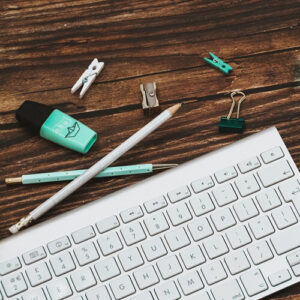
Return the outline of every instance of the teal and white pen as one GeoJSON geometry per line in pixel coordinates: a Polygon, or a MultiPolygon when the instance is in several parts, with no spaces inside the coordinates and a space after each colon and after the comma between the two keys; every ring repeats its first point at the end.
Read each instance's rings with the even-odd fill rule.
{"type": "MultiPolygon", "coordinates": [[[[83,174],[86,170],[81,170],[65,171],[59,172],[43,173],[22,175],[21,177],[7,178],[5,180],[6,185],[20,184],[35,184],[53,182],[70,181],[83,174]]],[[[141,174],[152,173],[153,171],[167,169],[172,168],[177,166],[177,164],[141,164],[139,165],[120,166],[114,167],[109,167],[105,169],[101,172],[95,176],[95,178],[110,177],[129,175],[141,174]]]]}

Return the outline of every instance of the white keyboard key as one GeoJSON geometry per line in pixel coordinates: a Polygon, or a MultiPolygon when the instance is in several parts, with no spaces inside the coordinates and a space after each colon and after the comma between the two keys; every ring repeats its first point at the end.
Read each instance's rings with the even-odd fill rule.
{"type": "Polygon", "coordinates": [[[149,265],[148,266],[141,268],[133,273],[135,279],[140,290],[141,289],[142,290],[151,286],[154,285],[159,282],[159,279],[153,266],[149,265]]]}
{"type": "Polygon", "coordinates": [[[214,184],[213,180],[210,176],[206,176],[192,182],[191,185],[195,193],[199,193],[210,188],[214,186],[214,184]]]}
{"type": "Polygon", "coordinates": [[[264,291],[268,289],[267,283],[266,283],[264,278],[259,269],[255,269],[248,272],[240,276],[243,285],[246,291],[249,296],[253,296],[264,291]]]}
{"type": "Polygon", "coordinates": [[[197,245],[193,245],[191,246],[186,248],[180,252],[180,255],[186,269],[190,269],[195,267],[205,262],[206,260],[199,246],[197,245]]]}
{"type": "Polygon", "coordinates": [[[90,268],[83,268],[78,271],[72,273],[71,275],[71,279],[77,292],[80,292],[89,288],[93,286],[97,283],[93,274],[90,268]]]}
{"type": "Polygon", "coordinates": [[[111,300],[111,298],[106,287],[105,286],[101,286],[87,292],[86,295],[87,300],[111,300]]]}
{"type": "Polygon", "coordinates": [[[191,196],[191,193],[188,187],[189,186],[183,186],[176,189],[175,189],[168,193],[169,200],[173,203],[174,203],[187,198],[191,196]]]}
{"type": "Polygon", "coordinates": [[[24,260],[25,264],[30,264],[40,260],[46,257],[46,253],[43,247],[39,247],[27,252],[22,255],[24,260]]]}
{"type": "Polygon", "coordinates": [[[143,258],[142,258],[138,248],[129,248],[125,250],[118,255],[119,259],[124,270],[126,272],[144,264],[143,258]]]}
{"type": "Polygon", "coordinates": [[[95,264],[95,268],[97,273],[99,277],[102,282],[117,276],[120,274],[120,270],[114,258],[112,257],[110,257],[95,264]]]}
{"type": "Polygon", "coordinates": [[[212,290],[211,290],[215,300],[242,300],[246,299],[237,281],[235,280],[232,280],[228,281],[224,284],[217,285],[217,286],[212,288],[212,290]]]}
{"type": "Polygon", "coordinates": [[[88,226],[83,228],[82,228],[72,233],[72,237],[74,242],[77,244],[87,240],[96,236],[95,232],[92,226],[88,226]]]}
{"type": "Polygon", "coordinates": [[[150,235],[152,236],[162,232],[170,228],[165,217],[163,213],[160,212],[150,217],[144,219],[144,222],[147,229],[150,235]]]}
{"type": "Polygon", "coordinates": [[[254,264],[257,265],[273,258],[274,256],[267,242],[265,241],[261,241],[261,242],[249,246],[248,248],[248,252],[254,264]]]}
{"type": "Polygon", "coordinates": [[[246,160],[242,161],[239,164],[238,162],[238,167],[241,172],[243,174],[253,170],[261,166],[261,164],[259,160],[256,156],[253,156],[246,160]]]}
{"type": "Polygon", "coordinates": [[[117,233],[115,232],[110,232],[112,233],[108,233],[105,235],[100,237],[97,241],[99,246],[101,250],[103,255],[105,256],[115,252],[118,251],[123,248],[123,246],[119,237],[117,233]]]}
{"type": "Polygon", "coordinates": [[[259,213],[252,199],[251,198],[247,198],[239,201],[233,206],[236,213],[238,217],[241,222],[245,221],[258,215],[259,213]]]}
{"type": "Polygon", "coordinates": [[[268,150],[262,153],[261,156],[263,160],[266,164],[274,161],[284,156],[284,155],[280,147],[279,146],[268,150]]]}
{"type": "Polygon", "coordinates": [[[257,173],[264,187],[268,187],[272,185],[285,180],[293,176],[294,176],[294,174],[289,164],[286,160],[282,160],[272,164],[271,165],[260,170],[257,173]]]}
{"type": "Polygon", "coordinates": [[[281,205],[281,202],[275,190],[273,189],[269,190],[267,190],[263,192],[258,194],[256,197],[256,199],[259,205],[263,212],[266,212],[281,205]]]}
{"type": "Polygon", "coordinates": [[[156,237],[149,240],[142,244],[142,248],[145,255],[148,261],[152,261],[167,254],[167,251],[165,247],[161,238],[160,237],[156,237]]]}
{"type": "Polygon", "coordinates": [[[65,278],[61,278],[54,281],[52,281],[47,285],[47,289],[51,298],[51,300],[61,300],[66,298],[72,295],[73,293],[69,284],[68,280],[65,278]]]}
{"type": "Polygon", "coordinates": [[[48,249],[51,254],[55,254],[70,247],[71,247],[71,243],[68,237],[66,236],[64,236],[48,243],[47,245],[48,249]]]}
{"type": "Polygon", "coordinates": [[[113,229],[117,228],[120,224],[118,218],[114,215],[110,217],[108,217],[96,223],[96,226],[99,232],[100,233],[104,233],[113,229]]]}
{"type": "Polygon", "coordinates": [[[184,203],[179,203],[181,204],[171,206],[167,211],[167,213],[170,219],[172,224],[175,226],[179,225],[192,219],[191,213],[190,212],[186,204],[184,203]]]}
{"type": "Polygon", "coordinates": [[[121,212],[120,215],[123,222],[126,223],[130,222],[139,218],[143,216],[144,214],[141,207],[140,206],[136,206],[121,212]]]}
{"type": "Polygon", "coordinates": [[[291,207],[286,205],[277,209],[272,212],[272,216],[275,223],[278,228],[279,229],[283,229],[297,223],[297,219],[294,213],[291,208],[291,207]]]}
{"type": "Polygon", "coordinates": [[[181,276],[178,278],[178,282],[183,292],[183,294],[187,296],[200,290],[204,287],[203,283],[197,271],[189,271],[191,272],[184,274],[186,275],[181,276]]]}
{"type": "Polygon", "coordinates": [[[289,202],[293,200],[300,199],[300,180],[293,178],[279,185],[279,189],[283,197],[286,202],[289,202]]]}
{"type": "Polygon", "coordinates": [[[140,223],[138,221],[127,226],[122,228],[121,231],[123,237],[127,246],[129,246],[146,239],[146,236],[142,227],[140,223]]]}
{"type": "Polygon", "coordinates": [[[250,264],[244,252],[243,251],[239,251],[237,252],[233,252],[235,253],[228,256],[226,256],[225,261],[228,268],[231,274],[234,275],[246,270],[250,268],[251,265],[250,264]]]}
{"type": "Polygon", "coordinates": [[[203,243],[203,245],[209,258],[212,259],[213,259],[222,255],[228,252],[229,250],[226,244],[222,235],[217,235],[217,234],[213,236],[206,239],[203,243]]]}
{"type": "Polygon", "coordinates": [[[182,272],[183,271],[181,266],[176,255],[171,255],[165,258],[164,258],[157,262],[157,266],[163,279],[167,279],[172,277],[182,272]]]}
{"type": "Polygon", "coordinates": [[[116,300],[122,299],[130,295],[134,294],[136,290],[135,289],[129,276],[125,275],[125,276],[120,277],[110,282],[110,286],[114,296],[116,300]]]}
{"type": "Polygon", "coordinates": [[[215,207],[208,193],[202,193],[192,198],[190,201],[191,206],[196,216],[198,216],[198,217],[207,213],[215,209],[215,207]]]}
{"type": "Polygon", "coordinates": [[[22,265],[18,257],[11,259],[0,263],[0,275],[5,275],[13,271],[20,269],[22,265]]]}
{"type": "Polygon", "coordinates": [[[236,194],[234,190],[233,189],[232,185],[228,183],[229,184],[224,184],[217,187],[212,191],[213,195],[219,206],[223,206],[227,204],[237,200],[238,199],[236,194]]]}
{"type": "Polygon", "coordinates": [[[46,297],[42,289],[34,289],[28,293],[26,293],[26,294],[22,296],[22,300],[46,300],[46,297]]]}
{"type": "Polygon", "coordinates": [[[47,264],[45,262],[41,262],[39,263],[34,265],[26,270],[26,273],[30,283],[33,287],[43,283],[50,280],[52,277],[49,271],[47,264]]]}
{"type": "Polygon", "coordinates": [[[82,296],[74,296],[69,299],[71,300],[83,300],[82,296]]]}
{"type": "Polygon", "coordinates": [[[300,264],[300,250],[297,251],[292,253],[287,256],[287,260],[290,266],[292,267],[300,264]]]}
{"type": "Polygon", "coordinates": [[[99,257],[99,255],[93,242],[86,242],[86,243],[81,245],[81,246],[74,249],[74,253],[79,265],[82,266],[83,266],[98,259],[99,257]]]}
{"type": "Polygon", "coordinates": [[[199,292],[194,295],[189,296],[189,300],[211,300],[211,299],[207,292],[199,292]]]}
{"type": "Polygon", "coordinates": [[[252,240],[245,226],[235,226],[235,227],[227,231],[226,235],[232,248],[235,249],[237,249],[247,244],[251,243],[252,240]]]}
{"type": "Polygon", "coordinates": [[[297,251],[292,253],[287,256],[287,260],[292,269],[295,276],[299,276],[300,274],[300,250],[297,251]]]}
{"type": "Polygon", "coordinates": [[[54,272],[56,276],[60,276],[61,275],[71,271],[75,269],[75,265],[73,259],[68,251],[59,255],[57,255],[50,259],[50,263],[54,272]]]}
{"type": "Polygon", "coordinates": [[[271,234],[275,231],[267,215],[262,217],[258,218],[255,219],[250,221],[249,224],[251,230],[256,239],[259,239],[271,234]]]}
{"type": "Polygon", "coordinates": [[[166,282],[159,286],[155,288],[155,292],[158,299],[161,300],[176,300],[181,298],[180,294],[175,283],[172,281],[168,281],[170,282],[166,282]]]}
{"type": "Polygon", "coordinates": [[[216,261],[213,262],[202,267],[202,272],[207,283],[210,285],[225,279],[227,276],[226,272],[221,262],[216,260],[216,261]]]}
{"type": "Polygon", "coordinates": [[[145,210],[146,208],[147,213],[151,213],[167,206],[167,202],[163,195],[155,198],[145,202],[144,204],[145,210]]]}
{"type": "Polygon", "coordinates": [[[16,295],[28,289],[22,273],[18,272],[19,273],[14,273],[3,278],[2,279],[2,283],[5,293],[8,297],[11,297],[16,295]]]}
{"type": "Polygon", "coordinates": [[[147,291],[132,297],[132,298],[129,299],[132,300],[152,300],[154,299],[151,293],[152,292],[149,292],[147,291]]]}
{"type": "Polygon", "coordinates": [[[270,282],[272,286],[276,286],[289,280],[292,278],[290,273],[287,268],[282,270],[278,271],[268,276],[270,282]]]}
{"type": "Polygon", "coordinates": [[[236,224],[236,220],[235,220],[233,215],[230,209],[228,208],[223,208],[225,209],[220,209],[211,214],[211,218],[217,230],[217,231],[221,231],[230,227],[236,224]]]}
{"type": "Polygon", "coordinates": [[[230,166],[215,173],[215,176],[218,183],[222,183],[238,176],[238,174],[236,170],[233,166],[230,166]]]}
{"type": "Polygon", "coordinates": [[[299,236],[300,229],[300,225],[298,224],[292,227],[280,232],[279,232],[271,238],[272,245],[273,245],[275,249],[277,254],[280,255],[296,248],[300,246],[300,234],[299,236]]]}
{"type": "Polygon", "coordinates": [[[260,187],[253,174],[249,174],[237,179],[235,182],[237,188],[241,196],[244,197],[248,196],[260,190],[260,187]]]}
{"type": "Polygon", "coordinates": [[[213,234],[213,231],[207,219],[208,218],[197,218],[195,221],[191,222],[188,224],[188,228],[191,234],[194,241],[198,241],[213,234]]]}
{"type": "Polygon", "coordinates": [[[184,228],[179,228],[165,234],[165,238],[169,247],[171,251],[175,251],[184,247],[190,244],[190,241],[188,237],[184,228]]]}

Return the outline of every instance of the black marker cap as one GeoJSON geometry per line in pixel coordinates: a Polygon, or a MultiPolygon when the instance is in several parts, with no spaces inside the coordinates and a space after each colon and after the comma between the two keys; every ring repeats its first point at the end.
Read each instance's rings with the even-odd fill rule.
{"type": "Polygon", "coordinates": [[[51,107],[43,104],[32,101],[25,101],[16,112],[16,116],[17,120],[34,131],[38,133],[39,133],[41,127],[46,120],[52,112],[55,109],[51,107]]]}

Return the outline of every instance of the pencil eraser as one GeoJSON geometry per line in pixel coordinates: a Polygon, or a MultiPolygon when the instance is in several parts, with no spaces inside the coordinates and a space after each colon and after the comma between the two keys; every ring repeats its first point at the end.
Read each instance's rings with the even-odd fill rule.
{"type": "Polygon", "coordinates": [[[9,230],[12,234],[15,234],[19,231],[16,225],[14,225],[10,227],[9,230]]]}

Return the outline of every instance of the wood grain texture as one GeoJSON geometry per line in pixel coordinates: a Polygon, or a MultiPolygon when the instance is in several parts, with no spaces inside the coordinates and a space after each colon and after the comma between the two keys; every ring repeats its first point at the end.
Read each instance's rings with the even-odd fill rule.
{"type": "MultiPolygon", "coordinates": [[[[296,163],[300,168],[300,106],[299,102],[300,90],[294,76],[296,58],[300,55],[300,0],[245,1],[233,0],[216,1],[194,0],[189,1],[173,0],[148,1],[144,0],[120,1],[55,0],[17,1],[2,0],[0,4],[0,171],[0,239],[8,236],[7,228],[62,187],[62,183],[27,186],[4,186],[4,178],[29,173],[87,168],[114,148],[150,120],[142,114],[139,84],[153,81],[157,83],[158,95],[162,108],[184,101],[181,111],[171,120],[118,160],[117,165],[149,162],[162,163],[182,163],[226,145],[248,135],[274,125],[278,128],[296,163]],[[88,154],[84,156],[67,150],[33,135],[15,121],[15,110],[27,99],[52,105],[72,115],[99,133],[99,139],[88,154]],[[246,119],[247,129],[243,135],[219,134],[217,128],[218,118],[227,114],[230,104],[229,92],[237,89],[243,90],[248,96],[242,107],[242,116],[246,119]],[[107,64],[82,101],[78,99],[78,95],[70,95],[71,87],[95,56],[107,64]],[[211,51],[233,66],[234,72],[226,77],[206,64],[203,59],[211,51]]],[[[43,217],[42,221],[103,196],[148,177],[140,176],[95,180],[87,184],[43,217]]],[[[299,283],[269,298],[274,299],[297,300],[300,287],[299,283]]]]}

